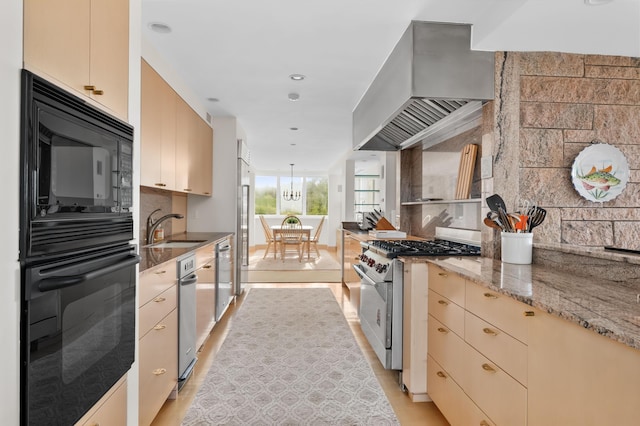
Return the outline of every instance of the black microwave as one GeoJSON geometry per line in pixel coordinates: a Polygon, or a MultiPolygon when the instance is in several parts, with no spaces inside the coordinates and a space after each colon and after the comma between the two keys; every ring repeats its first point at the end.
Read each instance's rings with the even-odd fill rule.
{"type": "Polygon", "coordinates": [[[89,247],[131,240],[133,236],[132,203],[133,195],[133,128],[127,123],[112,116],[24,69],[22,74],[21,143],[21,229],[23,233],[21,253],[28,256],[89,247]]]}

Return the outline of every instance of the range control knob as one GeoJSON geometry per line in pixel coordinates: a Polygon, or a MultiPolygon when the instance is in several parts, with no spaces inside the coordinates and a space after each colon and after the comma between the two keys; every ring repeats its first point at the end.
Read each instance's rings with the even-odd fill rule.
{"type": "Polygon", "coordinates": [[[376,263],[374,259],[370,258],[367,263],[369,267],[373,267],[376,263]]]}

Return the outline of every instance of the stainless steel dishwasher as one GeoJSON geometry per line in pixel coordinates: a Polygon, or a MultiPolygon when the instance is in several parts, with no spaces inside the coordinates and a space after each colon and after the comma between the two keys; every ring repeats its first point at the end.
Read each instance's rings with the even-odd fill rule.
{"type": "Polygon", "coordinates": [[[233,300],[234,294],[232,269],[233,271],[233,262],[230,239],[228,238],[216,244],[216,309],[215,313],[216,321],[219,321],[226,310],[229,304],[233,300]]]}
{"type": "Polygon", "coordinates": [[[196,288],[197,276],[195,272],[196,268],[196,258],[193,254],[178,260],[178,308],[179,328],[178,379],[178,389],[181,389],[191,375],[194,366],[197,360],[196,355],[196,288]]]}

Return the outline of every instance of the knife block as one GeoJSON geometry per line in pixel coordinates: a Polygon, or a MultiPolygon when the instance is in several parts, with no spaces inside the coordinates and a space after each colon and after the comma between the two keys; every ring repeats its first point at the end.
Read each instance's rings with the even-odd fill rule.
{"type": "Polygon", "coordinates": [[[396,229],[386,218],[382,217],[376,224],[375,229],[378,230],[396,230],[396,229]]]}

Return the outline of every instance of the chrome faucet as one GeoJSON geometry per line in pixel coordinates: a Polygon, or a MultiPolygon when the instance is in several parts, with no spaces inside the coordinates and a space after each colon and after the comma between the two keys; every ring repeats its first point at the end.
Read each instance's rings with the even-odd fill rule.
{"type": "Polygon", "coordinates": [[[163,216],[154,222],[152,217],[155,212],[161,211],[161,209],[157,209],[150,213],[147,219],[147,233],[146,240],[147,244],[153,244],[153,235],[156,228],[164,221],[171,218],[181,219],[185,217],[181,214],[173,213],[163,216]]]}

